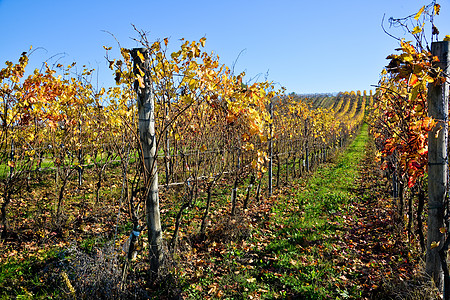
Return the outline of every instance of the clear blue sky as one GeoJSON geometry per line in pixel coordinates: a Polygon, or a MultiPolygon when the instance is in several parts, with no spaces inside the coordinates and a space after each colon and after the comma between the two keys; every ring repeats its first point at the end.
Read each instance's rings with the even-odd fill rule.
{"type": "MultiPolygon", "coordinates": [[[[123,47],[131,48],[138,45],[131,38],[137,36],[130,24],[148,32],[149,40],[169,38],[172,45],[179,45],[179,39],[197,40],[206,35],[206,49],[219,55],[222,63],[231,66],[242,51],[235,67],[236,72],[246,71],[248,81],[259,74],[261,81],[268,72],[268,79],[286,87],[288,92],[305,93],[346,91],[371,89],[370,85],[376,84],[383,66],[387,64],[385,57],[398,48],[398,42],[385,34],[380,25],[384,13],[388,17],[403,17],[417,12],[421,6],[432,2],[415,0],[340,0],[308,1],[278,0],[274,1],[256,0],[197,1],[175,0],[155,1],[79,0],[75,1],[25,0],[0,0],[0,62],[3,68],[5,60],[16,62],[21,53],[28,50],[30,45],[43,48],[32,55],[29,69],[39,67],[42,62],[59,53],[65,53],[60,62],[66,64],[76,61],[79,66],[85,64],[98,70],[99,87],[113,85],[113,76],[107,67],[103,45],[117,47],[114,38],[103,31],[108,31],[114,34],[123,47]]],[[[441,33],[440,38],[450,33],[450,0],[441,0],[441,14],[435,22],[441,33]]],[[[394,35],[403,37],[403,30],[391,29],[394,35]]]]}

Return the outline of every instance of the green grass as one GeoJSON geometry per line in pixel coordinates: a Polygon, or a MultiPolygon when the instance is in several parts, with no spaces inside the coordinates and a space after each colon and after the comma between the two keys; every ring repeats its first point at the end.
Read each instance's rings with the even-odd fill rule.
{"type": "Polygon", "coordinates": [[[336,266],[331,254],[335,246],[334,241],[339,238],[340,230],[340,223],[342,216],[351,213],[352,201],[357,201],[353,191],[358,173],[358,163],[363,159],[365,146],[368,140],[367,125],[364,125],[360,133],[353,142],[341,156],[337,157],[335,162],[319,167],[308,179],[300,181],[276,196],[276,204],[272,207],[269,221],[264,225],[270,233],[261,229],[256,229],[253,235],[257,237],[249,244],[256,245],[265,238],[270,240],[262,250],[254,245],[251,264],[239,263],[249,252],[230,249],[227,260],[230,261],[231,276],[226,277],[220,282],[221,286],[233,280],[239,283],[237,292],[227,295],[231,298],[246,299],[251,296],[258,298],[267,299],[291,297],[303,299],[336,299],[357,298],[362,296],[357,289],[341,290],[343,277],[342,266],[336,266]]]}
{"type": "Polygon", "coordinates": [[[46,283],[41,280],[39,271],[42,271],[45,264],[57,258],[58,254],[58,248],[42,250],[35,254],[24,251],[6,259],[6,262],[0,263],[0,285],[3,289],[0,293],[0,299],[10,299],[11,294],[16,295],[17,299],[45,299],[59,294],[59,292],[52,287],[47,286],[46,283]]]}

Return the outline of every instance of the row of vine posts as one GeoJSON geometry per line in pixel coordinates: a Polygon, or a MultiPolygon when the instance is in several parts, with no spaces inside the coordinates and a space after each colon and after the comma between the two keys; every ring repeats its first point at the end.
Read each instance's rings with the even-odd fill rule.
{"type": "MultiPolygon", "coordinates": [[[[155,132],[155,103],[152,87],[146,71],[149,67],[148,48],[135,48],[131,52],[134,63],[134,71],[138,77],[144,71],[144,87],[136,80],[135,85],[138,103],[140,159],[143,163],[146,210],[146,225],[148,229],[148,239],[150,243],[150,257],[152,273],[157,276],[164,259],[164,248],[159,210],[158,191],[158,179],[157,162],[158,144],[155,132]]],[[[308,144],[311,134],[308,126],[308,119],[304,120],[304,134],[302,140],[284,140],[289,144],[283,144],[283,140],[277,140],[277,186],[280,182],[281,157],[285,155],[286,184],[289,177],[289,166],[292,165],[292,171],[295,177],[296,159],[297,155],[301,154],[298,160],[298,175],[309,171],[312,166],[325,161],[331,151],[338,146],[342,146],[342,141],[349,138],[350,132],[343,133],[338,142],[335,136],[326,142],[308,144]],[[292,154],[292,164],[289,160],[292,154]]],[[[235,215],[236,209],[237,186],[243,179],[241,174],[244,170],[243,165],[248,165],[251,161],[251,156],[247,160],[239,148],[231,149],[233,165],[230,169],[234,180],[231,196],[231,216],[235,215]]],[[[183,211],[191,205],[194,197],[193,185],[198,185],[198,179],[203,177],[197,172],[191,182],[187,181],[187,186],[190,191],[187,196],[187,200],[181,207],[176,218],[175,230],[170,246],[174,249],[183,211]]],[[[272,136],[272,131],[270,128],[270,138],[267,144],[269,156],[268,189],[269,197],[273,193],[272,178],[273,152],[274,142],[272,136]]],[[[205,220],[208,214],[211,202],[211,189],[216,180],[224,174],[224,168],[210,183],[207,187],[207,206],[203,217],[200,231],[204,235],[205,225],[205,220]]],[[[165,181],[167,186],[171,184],[170,180],[171,176],[169,171],[174,162],[170,160],[171,156],[167,152],[164,156],[165,181]]],[[[243,206],[245,210],[248,203],[250,191],[255,181],[255,176],[252,175],[243,206]]],[[[273,120],[273,101],[271,100],[269,105],[270,115],[273,120]]],[[[201,159],[199,159],[200,152],[197,150],[196,156],[198,169],[201,159]]],[[[133,231],[141,230],[136,222],[133,231]]],[[[159,133],[164,137],[166,128],[159,133]]],[[[133,246],[131,242],[129,254],[133,246]]],[[[165,152],[171,147],[167,146],[165,152]]],[[[187,164],[183,161],[182,166],[187,164]]],[[[347,105],[351,104],[349,99],[347,105]]],[[[258,186],[259,191],[261,179],[258,186]]],[[[205,156],[206,152],[200,155],[205,156]]],[[[185,159],[183,154],[181,159],[185,159]]],[[[220,152],[212,154],[221,154],[220,152]]]]}

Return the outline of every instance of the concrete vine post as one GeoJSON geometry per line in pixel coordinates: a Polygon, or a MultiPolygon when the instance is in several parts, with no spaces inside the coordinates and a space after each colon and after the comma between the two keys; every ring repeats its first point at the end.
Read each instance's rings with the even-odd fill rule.
{"type": "Polygon", "coordinates": [[[157,156],[157,143],[155,127],[155,104],[154,93],[149,76],[150,64],[148,50],[147,48],[134,48],[131,52],[134,64],[134,72],[139,79],[140,76],[142,80],[135,80],[135,89],[137,93],[138,112],[139,120],[139,132],[140,142],[144,164],[144,177],[146,201],[146,219],[148,230],[149,249],[152,277],[156,277],[159,275],[161,266],[164,258],[163,251],[163,239],[160,218],[160,213],[158,187],[157,156]]]}
{"type": "MultiPolygon", "coordinates": [[[[446,264],[442,265],[439,251],[444,247],[444,241],[445,237],[440,228],[444,228],[444,213],[445,207],[444,203],[447,195],[448,161],[447,145],[448,141],[448,110],[449,88],[449,80],[447,76],[446,82],[438,85],[434,84],[429,84],[428,95],[428,102],[429,116],[436,120],[437,124],[428,134],[428,191],[429,195],[428,208],[428,222],[427,243],[426,266],[426,272],[434,281],[439,290],[443,292],[444,286],[444,270],[448,270],[446,264]]],[[[432,45],[432,54],[440,59],[439,67],[448,74],[450,61],[449,56],[449,48],[450,42],[434,42],[432,45]]]]}

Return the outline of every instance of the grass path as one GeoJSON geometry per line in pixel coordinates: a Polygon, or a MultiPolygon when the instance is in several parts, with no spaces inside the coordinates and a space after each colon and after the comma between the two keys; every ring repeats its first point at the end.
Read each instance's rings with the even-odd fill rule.
{"type": "Polygon", "coordinates": [[[374,145],[368,135],[368,128],[365,124],[358,135],[348,148],[333,161],[320,167],[307,179],[302,180],[291,187],[278,191],[272,206],[270,218],[261,225],[260,236],[256,236],[256,240],[269,236],[268,242],[263,249],[254,252],[253,257],[258,263],[247,274],[247,283],[253,283],[245,288],[253,293],[254,298],[325,299],[395,299],[416,299],[423,298],[424,286],[418,279],[418,255],[413,253],[411,245],[407,243],[399,221],[395,219],[396,214],[394,205],[387,189],[387,180],[382,177],[378,165],[374,159],[374,145]]]}
{"type": "MultiPolygon", "coordinates": [[[[211,281],[207,281],[208,287],[215,286],[223,288],[217,294],[209,295],[213,298],[248,299],[390,299],[389,295],[401,281],[405,280],[414,272],[414,262],[409,261],[408,245],[401,242],[401,233],[396,229],[392,204],[389,196],[386,192],[386,180],[382,178],[374,161],[373,144],[369,138],[367,125],[364,125],[358,135],[345,151],[339,155],[332,161],[320,167],[306,179],[302,179],[288,187],[278,190],[272,198],[261,203],[250,212],[251,232],[250,237],[246,240],[228,245],[227,252],[222,262],[228,272],[223,276],[211,275],[211,281]]],[[[207,295],[203,292],[189,296],[207,295]]]]}
{"type": "Polygon", "coordinates": [[[356,193],[360,165],[363,160],[368,139],[367,125],[364,125],[356,138],[346,150],[332,162],[319,167],[310,177],[287,190],[279,197],[271,210],[277,214],[270,221],[276,237],[265,249],[265,254],[275,256],[277,259],[262,267],[277,270],[278,278],[272,282],[272,288],[279,288],[281,295],[284,289],[287,295],[298,298],[309,299],[360,297],[362,292],[356,285],[354,289],[347,285],[347,264],[335,253],[345,251],[339,248],[339,244],[344,234],[345,220],[353,213],[354,203],[358,201],[356,193]]]}
{"type": "Polygon", "coordinates": [[[231,242],[221,252],[216,244],[206,244],[196,250],[198,261],[209,261],[201,267],[209,269],[209,273],[202,272],[202,279],[183,288],[185,297],[190,298],[261,299],[336,299],[361,298],[363,292],[357,284],[351,284],[348,260],[353,259],[354,253],[345,253],[346,246],[341,244],[344,240],[346,221],[353,212],[355,203],[359,200],[356,192],[360,170],[360,165],[364,158],[366,145],[369,139],[367,126],[365,124],[358,135],[348,148],[331,162],[321,166],[306,178],[300,179],[287,187],[276,190],[274,196],[259,203],[254,203],[248,213],[250,236],[238,242],[231,242]],[[214,256],[212,249],[226,254],[214,256]],[[222,264],[222,271],[216,266],[222,264]]]}

